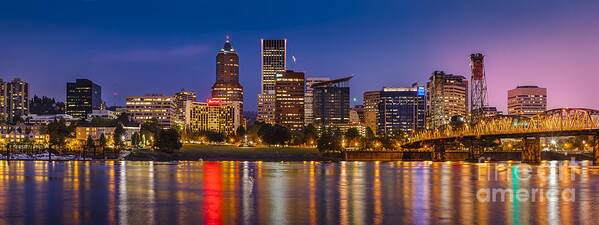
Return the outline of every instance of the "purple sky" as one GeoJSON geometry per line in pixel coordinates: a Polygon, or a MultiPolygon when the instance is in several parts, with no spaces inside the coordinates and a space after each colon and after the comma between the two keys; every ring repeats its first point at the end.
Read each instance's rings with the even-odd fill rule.
{"type": "Polygon", "coordinates": [[[363,91],[380,89],[384,86],[408,86],[414,82],[425,83],[432,71],[439,70],[469,77],[467,55],[480,51],[486,55],[486,70],[490,104],[505,112],[507,90],[519,85],[537,85],[548,88],[549,108],[566,107],[583,107],[599,109],[596,92],[599,76],[596,67],[599,57],[599,1],[532,0],[522,1],[343,1],[243,1],[213,2],[183,1],[79,0],[53,1],[29,0],[4,3],[0,15],[0,77],[4,79],[19,77],[30,83],[32,94],[51,96],[64,101],[66,82],[79,78],[89,78],[103,87],[103,99],[110,105],[123,105],[125,96],[156,92],[171,94],[182,88],[198,92],[200,102],[209,97],[210,87],[215,79],[215,57],[226,36],[230,34],[233,46],[240,54],[241,83],[245,88],[246,109],[255,111],[260,82],[260,38],[273,39],[288,38],[288,55],[297,57],[296,70],[305,71],[308,76],[329,76],[333,78],[354,74],[355,78],[351,81],[352,95],[361,102],[363,91]]]}

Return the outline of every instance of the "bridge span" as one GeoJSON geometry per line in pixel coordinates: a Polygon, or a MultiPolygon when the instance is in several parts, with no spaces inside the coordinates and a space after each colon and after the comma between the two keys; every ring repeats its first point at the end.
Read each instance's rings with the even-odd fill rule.
{"type": "Polygon", "coordinates": [[[594,163],[599,163],[599,154],[598,150],[599,140],[599,110],[580,108],[561,108],[546,111],[530,118],[518,116],[509,116],[503,115],[484,118],[477,123],[472,125],[467,124],[448,126],[416,132],[402,147],[407,148],[420,148],[430,145],[433,149],[433,160],[440,161],[445,160],[445,148],[448,143],[462,143],[468,150],[470,160],[477,160],[484,152],[484,143],[494,140],[508,138],[522,140],[522,162],[536,163],[541,161],[541,148],[540,137],[578,136],[584,135],[593,137],[591,141],[594,163]]]}

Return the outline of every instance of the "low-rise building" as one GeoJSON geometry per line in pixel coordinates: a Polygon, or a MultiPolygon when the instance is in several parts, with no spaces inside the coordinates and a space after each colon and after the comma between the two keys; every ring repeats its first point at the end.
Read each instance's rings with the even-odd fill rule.
{"type": "Polygon", "coordinates": [[[186,108],[185,123],[187,128],[196,131],[210,131],[228,134],[235,132],[236,127],[235,125],[236,111],[237,103],[223,103],[218,99],[208,99],[208,102],[204,103],[200,102],[194,102],[188,101],[186,108]]]}
{"type": "Polygon", "coordinates": [[[0,145],[1,143],[3,148],[5,143],[20,143],[24,142],[28,140],[35,144],[46,144],[48,140],[48,135],[41,132],[41,126],[37,125],[30,125],[22,124],[14,125],[0,124],[0,145]]]}
{"type": "Polygon", "coordinates": [[[171,96],[166,96],[162,94],[147,94],[143,96],[127,96],[126,101],[127,113],[133,121],[140,123],[149,122],[153,120],[157,121],[160,127],[167,128],[173,125],[176,119],[174,98],[171,96]]]}
{"type": "Polygon", "coordinates": [[[42,115],[31,114],[26,117],[22,118],[28,121],[28,123],[36,125],[46,125],[54,121],[55,120],[59,120],[64,119],[66,123],[67,126],[71,124],[72,122],[76,122],[79,119],[67,114],[42,115]]]}

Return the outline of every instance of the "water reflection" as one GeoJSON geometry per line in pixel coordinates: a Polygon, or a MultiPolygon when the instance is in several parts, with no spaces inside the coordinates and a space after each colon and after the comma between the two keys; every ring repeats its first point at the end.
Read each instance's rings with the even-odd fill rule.
{"type": "Polygon", "coordinates": [[[90,162],[0,161],[0,224],[236,224],[391,224],[406,223],[429,224],[473,224],[477,223],[518,224],[599,223],[599,218],[593,216],[593,210],[599,207],[596,199],[599,194],[599,167],[584,165],[563,165],[557,162],[549,162],[527,168],[521,164],[408,162],[350,162],[332,163],[310,162],[289,163],[251,162],[181,162],[175,163],[110,161],[102,162],[90,162]],[[511,192],[501,201],[501,195],[480,192],[487,189],[511,192]],[[525,202],[518,199],[518,195],[534,189],[525,202]],[[572,189],[572,202],[563,197],[563,193],[572,189]],[[489,197],[487,201],[481,201],[480,197],[489,197]]]}

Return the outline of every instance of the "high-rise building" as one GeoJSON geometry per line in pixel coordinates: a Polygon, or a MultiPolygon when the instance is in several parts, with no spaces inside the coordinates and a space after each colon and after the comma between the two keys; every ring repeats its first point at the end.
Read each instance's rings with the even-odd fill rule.
{"type": "Polygon", "coordinates": [[[427,83],[426,97],[427,107],[427,127],[432,128],[436,128],[449,122],[452,116],[460,116],[467,117],[468,113],[468,82],[465,77],[460,75],[446,74],[442,71],[434,71],[427,83]]]}
{"type": "Polygon", "coordinates": [[[354,105],[354,107],[350,109],[350,124],[364,124],[365,120],[364,119],[364,106],[362,105],[354,105]]]}
{"type": "Polygon", "coordinates": [[[313,106],[314,112],[314,123],[321,125],[338,124],[345,124],[349,123],[349,116],[350,102],[349,98],[350,94],[350,89],[346,84],[353,76],[342,78],[323,82],[312,85],[314,96],[313,106]]]}
{"type": "Polygon", "coordinates": [[[236,117],[235,119],[237,126],[242,125],[243,121],[243,88],[239,81],[239,58],[237,53],[232,46],[228,37],[224,45],[217,54],[216,59],[216,81],[212,88],[212,99],[217,99],[224,103],[235,103],[236,117]]]}
{"type": "Polygon", "coordinates": [[[277,73],[283,73],[286,69],[286,39],[282,40],[267,40],[261,39],[261,92],[258,96],[258,108],[257,121],[269,123],[274,123],[275,97],[275,77],[277,73]]]}
{"type": "Polygon", "coordinates": [[[162,94],[147,94],[143,96],[130,96],[126,97],[126,105],[127,113],[132,120],[140,123],[149,122],[156,120],[161,128],[168,128],[174,124],[176,115],[175,112],[176,106],[174,102],[174,98],[171,96],[165,96],[162,94]]]}
{"type": "Polygon", "coordinates": [[[536,86],[517,86],[517,88],[508,91],[508,115],[518,115],[530,117],[547,110],[547,89],[536,86]]]}
{"type": "Polygon", "coordinates": [[[10,82],[4,82],[0,77],[0,119],[11,120],[15,117],[25,116],[29,114],[29,84],[17,78],[10,82]]]}
{"type": "Polygon", "coordinates": [[[416,86],[405,88],[400,87],[392,88],[384,88],[380,93],[380,102],[378,105],[378,128],[377,133],[382,134],[391,134],[398,130],[405,132],[410,133],[416,130],[425,128],[425,113],[426,105],[425,88],[423,87],[416,86]]]}
{"type": "Polygon", "coordinates": [[[232,46],[229,39],[227,39],[224,45],[217,54],[216,59],[216,81],[212,87],[212,99],[220,99],[224,103],[236,102],[243,105],[243,88],[239,82],[239,58],[237,53],[232,46]]]}
{"type": "Polygon", "coordinates": [[[364,112],[364,116],[365,126],[369,128],[374,132],[378,131],[377,130],[378,107],[378,103],[379,104],[381,99],[380,97],[381,91],[366,91],[368,92],[364,92],[363,96],[364,112]]]}
{"type": "Polygon", "coordinates": [[[101,95],[101,86],[98,85],[87,79],[76,79],[76,82],[67,82],[66,101],[66,114],[79,118],[86,118],[88,114],[92,113],[92,110],[97,109],[95,110],[101,109],[102,100],[101,95]]]}
{"type": "Polygon", "coordinates": [[[235,124],[235,110],[234,105],[239,103],[225,103],[218,99],[208,99],[207,103],[187,101],[186,120],[186,127],[192,130],[199,131],[211,131],[226,134],[234,133],[236,128],[235,124]]]}
{"type": "Polygon", "coordinates": [[[311,123],[313,123],[313,89],[311,86],[314,84],[323,82],[328,81],[331,79],[327,77],[308,77],[307,79],[306,77],[305,88],[305,92],[304,111],[304,115],[305,125],[307,125],[311,123]]]}
{"type": "Polygon", "coordinates": [[[305,78],[305,72],[296,72],[292,70],[288,70],[275,76],[275,123],[285,126],[291,131],[302,131],[304,124],[304,110],[305,78]]]}
{"type": "Polygon", "coordinates": [[[196,93],[184,90],[183,88],[181,91],[175,93],[174,96],[174,100],[176,108],[175,110],[176,112],[176,116],[179,122],[184,122],[185,120],[185,104],[187,100],[194,102],[196,101],[197,97],[196,93]]]}

